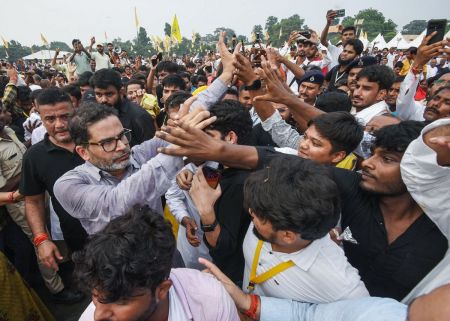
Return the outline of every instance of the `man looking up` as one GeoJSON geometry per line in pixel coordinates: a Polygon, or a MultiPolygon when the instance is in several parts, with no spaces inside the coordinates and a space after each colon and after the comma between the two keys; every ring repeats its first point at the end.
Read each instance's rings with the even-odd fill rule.
{"type": "Polygon", "coordinates": [[[124,90],[122,86],[121,78],[119,73],[111,69],[103,69],[94,73],[94,74],[90,80],[91,85],[94,89],[96,99],[99,104],[106,105],[115,109],[124,128],[127,128],[131,130],[131,137],[130,146],[137,145],[153,137],[155,132],[155,128],[151,116],[142,108],[124,97],[124,90]]]}
{"type": "Polygon", "coordinates": [[[343,78],[347,78],[348,69],[348,65],[362,53],[364,46],[362,42],[358,39],[350,39],[343,45],[343,49],[338,58],[338,65],[334,66],[327,74],[325,78],[327,82],[329,91],[332,91],[336,89],[336,84],[339,80],[343,78]]]}
{"type": "Polygon", "coordinates": [[[163,218],[149,210],[134,208],[129,213],[114,220],[102,231],[92,237],[85,249],[74,257],[79,284],[92,296],[92,302],[80,318],[81,321],[104,320],[129,321],[165,321],[192,320],[201,321],[222,320],[239,321],[239,317],[234,303],[221,284],[208,274],[189,269],[171,269],[172,259],[176,244],[170,225],[163,218]]]}

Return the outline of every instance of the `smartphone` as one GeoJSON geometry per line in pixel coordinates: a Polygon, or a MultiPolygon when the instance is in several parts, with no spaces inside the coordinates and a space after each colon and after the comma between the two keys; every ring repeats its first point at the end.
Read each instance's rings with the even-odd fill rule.
{"type": "Polygon", "coordinates": [[[345,15],[345,9],[337,9],[339,10],[335,10],[336,15],[335,17],[337,18],[346,16],[345,15]]]}
{"type": "Polygon", "coordinates": [[[437,33],[429,40],[428,45],[441,41],[444,39],[445,31],[447,24],[447,20],[445,19],[433,19],[428,21],[427,27],[427,31],[426,36],[427,36],[436,31],[437,33]]]}
{"type": "Polygon", "coordinates": [[[208,184],[211,188],[216,189],[219,183],[219,181],[221,177],[221,171],[217,169],[215,169],[209,166],[203,166],[202,170],[208,184]]]}
{"type": "Polygon", "coordinates": [[[308,39],[312,38],[311,37],[311,35],[310,31],[306,30],[307,31],[300,31],[299,34],[304,37],[308,39]]]}

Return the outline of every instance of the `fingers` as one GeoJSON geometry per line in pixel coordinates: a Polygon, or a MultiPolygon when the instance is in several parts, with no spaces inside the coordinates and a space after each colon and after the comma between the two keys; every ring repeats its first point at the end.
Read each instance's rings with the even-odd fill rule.
{"type": "Polygon", "coordinates": [[[216,277],[219,281],[227,283],[232,283],[231,279],[230,279],[214,264],[208,260],[203,258],[199,258],[199,263],[203,264],[209,271],[212,274],[216,277]]]}
{"type": "Polygon", "coordinates": [[[439,136],[441,137],[436,137],[430,138],[430,143],[435,144],[440,146],[445,147],[450,149],[450,136],[439,136]]]}
{"type": "Polygon", "coordinates": [[[242,43],[240,41],[235,47],[233,54],[236,55],[239,53],[242,47],[242,43]]]}
{"type": "Polygon", "coordinates": [[[255,96],[253,99],[253,101],[271,101],[272,99],[272,98],[269,94],[265,94],[260,96],[255,96]]]}
{"type": "Polygon", "coordinates": [[[429,35],[425,37],[424,38],[422,41],[422,45],[427,45],[429,41],[437,32],[438,31],[435,31],[433,32],[429,35]]]}
{"type": "Polygon", "coordinates": [[[183,117],[189,113],[190,109],[190,108],[193,103],[197,98],[197,96],[193,96],[188,99],[183,103],[181,105],[177,116],[181,119],[183,117]]]}

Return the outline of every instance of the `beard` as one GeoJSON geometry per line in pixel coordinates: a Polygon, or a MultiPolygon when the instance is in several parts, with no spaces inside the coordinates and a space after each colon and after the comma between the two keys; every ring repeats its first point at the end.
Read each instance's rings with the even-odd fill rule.
{"type": "Polygon", "coordinates": [[[342,59],[340,55],[339,54],[338,61],[339,65],[344,66],[346,66],[350,64],[353,60],[354,59],[348,59],[346,60],[342,59]]]}
{"type": "Polygon", "coordinates": [[[122,154],[116,157],[111,160],[108,160],[100,159],[92,155],[91,156],[90,161],[93,165],[106,172],[113,172],[117,171],[122,170],[129,166],[130,162],[130,161],[129,157],[128,159],[123,161],[117,162],[115,161],[126,155],[130,153],[130,148],[128,147],[122,154]]]}
{"type": "Polygon", "coordinates": [[[260,240],[264,242],[271,243],[273,243],[273,237],[267,238],[266,238],[259,233],[255,226],[253,226],[253,230],[252,230],[255,236],[260,240]]]}

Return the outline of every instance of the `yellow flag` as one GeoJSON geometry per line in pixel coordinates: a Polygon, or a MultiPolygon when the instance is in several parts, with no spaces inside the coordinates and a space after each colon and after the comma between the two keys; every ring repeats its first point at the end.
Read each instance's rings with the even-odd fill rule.
{"type": "Polygon", "coordinates": [[[270,37],[270,36],[267,30],[266,30],[264,34],[265,40],[267,41],[270,37]]]}
{"type": "Polygon", "coordinates": [[[170,50],[171,43],[171,39],[170,37],[166,35],[163,41],[164,50],[167,52],[170,50]]]}
{"type": "Polygon", "coordinates": [[[1,37],[3,44],[4,48],[8,49],[9,47],[9,42],[7,41],[2,37],[1,37]]]}
{"type": "Polygon", "coordinates": [[[140,27],[140,23],[137,13],[137,9],[135,6],[134,10],[135,20],[135,25],[137,29],[140,27]]]}
{"type": "Polygon", "coordinates": [[[174,18],[173,23],[171,27],[171,37],[175,39],[176,39],[177,42],[181,42],[182,38],[178,22],[177,16],[175,14],[174,18]]]}
{"type": "Polygon", "coordinates": [[[251,41],[254,42],[256,41],[256,35],[253,31],[251,34],[251,41]]]}
{"type": "Polygon", "coordinates": [[[282,37],[282,27],[280,27],[279,39],[280,38],[282,37]]]}
{"type": "Polygon", "coordinates": [[[47,40],[43,34],[41,32],[40,37],[41,35],[41,40],[44,46],[48,46],[49,44],[47,40]]]}

